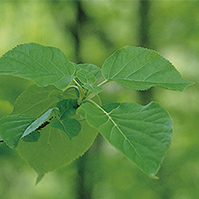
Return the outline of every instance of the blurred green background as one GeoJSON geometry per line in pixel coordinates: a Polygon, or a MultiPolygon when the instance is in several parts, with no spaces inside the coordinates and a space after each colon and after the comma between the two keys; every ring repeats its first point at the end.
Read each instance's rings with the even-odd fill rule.
{"type": "MultiPolygon", "coordinates": [[[[31,1],[8,1],[0,0],[0,56],[18,44],[32,42],[60,48],[71,61],[93,63],[100,67],[105,59],[117,49],[127,45],[142,46],[157,50],[165,57],[170,60],[185,79],[197,83],[182,92],[178,92],[157,88],[152,89],[146,92],[131,91],[111,82],[104,88],[104,92],[101,96],[104,103],[112,101],[118,102],[129,101],[145,104],[152,100],[157,101],[171,114],[174,126],[171,146],[158,174],[159,180],[154,180],[147,177],[131,162],[111,146],[99,135],[90,150],[83,156],[70,165],[52,173],[47,174],[39,184],[35,186],[36,173],[20,158],[16,152],[9,149],[1,142],[0,147],[0,199],[118,199],[195,199],[199,198],[199,146],[198,142],[199,116],[199,68],[199,1],[123,1],[113,0],[99,1],[95,0],[85,1],[41,0],[31,1]]],[[[0,118],[12,112],[13,104],[18,95],[29,86],[32,82],[7,76],[0,76],[0,118]]]]}

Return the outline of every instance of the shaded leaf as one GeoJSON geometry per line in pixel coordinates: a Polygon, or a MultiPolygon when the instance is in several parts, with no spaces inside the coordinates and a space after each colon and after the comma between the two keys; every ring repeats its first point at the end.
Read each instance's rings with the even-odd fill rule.
{"type": "Polygon", "coordinates": [[[16,76],[34,81],[37,85],[42,86],[54,85],[59,89],[63,89],[71,82],[74,77],[73,75],[75,72],[75,68],[74,64],[67,59],[61,50],[57,48],[44,46],[38,44],[32,43],[27,44],[21,44],[4,54],[0,60],[0,75],[11,75],[16,76]]]}
{"type": "Polygon", "coordinates": [[[60,111],[60,119],[63,120],[65,119],[74,117],[76,113],[77,105],[77,100],[75,99],[65,99],[63,100],[58,102],[56,106],[60,111]]]}
{"type": "Polygon", "coordinates": [[[28,142],[35,142],[39,140],[40,136],[40,132],[38,131],[33,131],[33,132],[29,134],[23,138],[23,141],[28,142]]]}
{"type": "Polygon", "coordinates": [[[35,119],[31,117],[26,115],[11,115],[4,117],[1,119],[0,120],[0,135],[7,145],[11,148],[15,148],[17,145],[25,130],[34,120],[35,119]]]}
{"type": "Polygon", "coordinates": [[[122,103],[116,108],[109,112],[107,112],[97,105],[95,106],[90,103],[83,104],[80,108],[84,110],[86,114],[86,119],[89,124],[93,127],[97,128],[102,135],[114,146],[123,153],[130,159],[137,164],[140,169],[150,177],[154,177],[156,174],[164,158],[169,146],[172,132],[172,123],[171,119],[166,111],[159,105],[153,102],[145,106],[143,106],[133,103],[122,103]]]}
{"type": "MultiPolygon", "coordinates": [[[[97,134],[97,131],[89,126],[88,126],[86,122],[81,122],[81,129],[78,135],[71,140],[68,137],[65,133],[58,129],[52,128],[51,125],[47,125],[46,127],[41,129],[40,134],[41,134],[39,140],[36,142],[25,142],[21,139],[16,149],[22,158],[37,172],[38,176],[37,182],[42,179],[42,178],[46,172],[52,171],[68,164],[80,156],[81,156],[89,149],[95,138],[97,134]]],[[[34,118],[37,118],[47,110],[50,108],[54,107],[59,100],[59,93],[54,86],[50,86],[43,88],[34,86],[29,88],[23,93],[19,97],[16,101],[15,105],[14,114],[27,114],[34,118]]]]}
{"type": "Polygon", "coordinates": [[[93,142],[97,134],[96,130],[92,128],[85,122],[81,122],[81,130],[79,134],[71,140],[61,130],[53,128],[49,125],[41,131],[41,136],[37,142],[26,142],[20,141],[16,149],[19,153],[21,157],[26,160],[31,167],[38,173],[38,177],[37,182],[39,181],[40,177],[43,177],[45,173],[58,169],[70,163],[77,158],[85,153],[90,147],[93,142]]]}
{"type": "Polygon", "coordinates": [[[54,118],[51,122],[51,127],[54,128],[60,129],[62,131],[70,138],[68,139],[72,139],[74,137],[78,135],[81,129],[81,124],[75,119],[71,119],[59,120],[56,118],[54,118]]]}
{"type": "Polygon", "coordinates": [[[178,72],[171,63],[156,52],[145,48],[137,47],[130,47],[128,46],[117,51],[106,59],[102,67],[102,73],[104,77],[108,80],[113,80],[125,87],[132,89],[141,90],[145,90],[151,87],[156,86],[164,87],[164,88],[182,91],[186,87],[192,84],[192,83],[185,80],[181,78],[180,74],[178,72]]]}

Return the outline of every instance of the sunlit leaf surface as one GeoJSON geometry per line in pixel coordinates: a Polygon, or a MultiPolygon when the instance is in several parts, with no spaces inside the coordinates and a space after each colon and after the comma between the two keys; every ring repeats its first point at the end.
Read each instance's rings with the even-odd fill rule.
{"type": "Polygon", "coordinates": [[[11,75],[20,77],[31,80],[38,84],[40,86],[44,86],[53,85],[60,89],[64,88],[71,82],[74,77],[73,75],[75,71],[75,67],[73,63],[68,60],[60,49],[52,47],[43,46],[38,44],[32,43],[27,44],[21,44],[4,54],[0,60],[0,75],[11,75]]]}
{"type": "Polygon", "coordinates": [[[94,127],[98,129],[101,134],[114,146],[118,149],[134,162],[135,162],[140,169],[150,177],[154,177],[159,169],[160,165],[164,158],[167,150],[169,146],[172,132],[172,122],[170,117],[166,111],[159,105],[153,102],[145,106],[143,106],[133,103],[123,103],[119,105],[117,104],[109,105],[114,109],[107,111],[98,106],[94,106],[94,105],[90,103],[84,103],[80,109],[83,109],[86,114],[86,119],[89,124],[94,127]]]}
{"type": "Polygon", "coordinates": [[[156,86],[164,87],[164,88],[182,91],[186,86],[193,84],[181,78],[180,74],[178,72],[171,63],[156,52],[145,48],[137,47],[126,47],[117,51],[106,59],[102,67],[102,73],[104,77],[108,80],[113,80],[125,87],[132,89],[141,90],[145,90],[151,87],[156,86]]]}

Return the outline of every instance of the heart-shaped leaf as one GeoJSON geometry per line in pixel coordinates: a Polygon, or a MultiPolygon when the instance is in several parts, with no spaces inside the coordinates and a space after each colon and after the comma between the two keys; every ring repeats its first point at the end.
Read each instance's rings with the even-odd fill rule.
{"type": "Polygon", "coordinates": [[[153,102],[145,106],[143,106],[133,103],[123,103],[118,106],[118,104],[110,105],[114,109],[106,111],[96,104],[86,103],[82,105],[79,109],[80,111],[84,110],[86,114],[86,119],[89,124],[93,127],[97,128],[102,135],[114,146],[123,153],[130,159],[137,164],[140,169],[150,177],[154,177],[156,174],[164,158],[169,146],[172,132],[172,122],[170,117],[166,111],[159,105],[153,102]]]}
{"type": "Polygon", "coordinates": [[[62,120],[70,118],[73,118],[75,116],[77,107],[77,100],[75,99],[65,99],[63,100],[58,102],[56,106],[59,109],[60,113],[60,119],[62,120]]]}
{"type": "MultiPolygon", "coordinates": [[[[52,171],[59,168],[64,166],[70,163],[78,157],[83,155],[89,148],[94,141],[97,134],[96,130],[87,125],[85,121],[81,123],[81,129],[77,136],[75,136],[71,141],[69,138],[64,132],[56,128],[52,128],[50,124],[46,126],[40,130],[40,139],[36,142],[27,142],[23,141],[26,137],[20,140],[19,144],[16,149],[20,155],[38,174],[38,178],[37,183],[43,177],[46,172],[52,171]]],[[[29,88],[23,93],[19,97],[16,101],[15,105],[14,114],[29,114],[32,118],[37,118],[50,108],[55,107],[59,100],[59,96],[60,92],[53,86],[43,87],[39,87],[34,85],[29,88]]],[[[73,113],[70,117],[74,117],[74,112],[73,113]]],[[[24,130],[30,125],[29,123],[24,130]]],[[[73,101],[75,106],[75,101],[73,101]]]]}
{"type": "Polygon", "coordinates": [[[54,118],[51,122],[51,127],[54,128],[60,129],[62,131],[70,138],[68,139],[71,139],[79,134],[81,128],[81,124],[75,119],[71,119],[59,120],[56,118],[54,118]]]}

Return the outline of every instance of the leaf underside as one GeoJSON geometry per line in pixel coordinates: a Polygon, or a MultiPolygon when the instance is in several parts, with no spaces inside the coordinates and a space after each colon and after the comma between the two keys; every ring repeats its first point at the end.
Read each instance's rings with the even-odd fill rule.
{"type": "MultiPolygon", "coordinates": [[[[71,140],[68,137],[64,132],[58,129],[52,128],[50,124],[46,126],[40,130],[40,139],[36,142],[26,142],[21,139],[16,149],[21,157],[38,173],[38,181],[43,177],[46,172],[52,171],[64,166],[70,163],[77,158],[82,155],[89,149],[95,138],[97,134],[97,131],[86,124],[86,122],[81,122],[81,129],[78,135],[71,140]]],[[[30,87],[18,97],[15,104],[15,108],[13,114],[27,114],[32,117],[37,118],[47,110],[50,108],[55,107],[59,99],[59,94],[60,94],[54,86],[43,87],[39,87],[35,85],[30,87]]]]}
{"type": "Polygon", "coordinates": [[[12,114],[24,114],[29,115],[35,118],[37,118],[43,113],[50,108],[54,107],[57,102],[59,101],[59,97],[63,92],[58,90],[56,87],[52,86],[42,87],[38,87],[37,85],[33,85],[29,87],[25,92],[21,93],[15,102],[14,107],[12,114]]]}
{"type": "Polygon", "coordinates": [[[86,119],[89,124],[93,127],[97,128],[102,135],[114,146],[134,162],[135,162],[140,169],[150,177],[154,177],[158,171],[159,168],[165,156],[167,150],[169,146],[172,132],[172,122],[167,112],[159,105],[153,102],[145,106],[143,106],[133,103],[123,103],[118,106],[117,103],[111,107],[115,107],[111,111],[107,112],[101,108],[95,106],[90,103],[84,103],[80,109],[83,109],[86,114],[86,119]]]}
{"type": "Polygon", "coordinates": [[[11,75],[16,76],[34,81],[37,85],[42,86],[54,85],[59,89],[63,89],[71,82],[74,77],[75,68],[74,64],[67,59],[64,54],[60,49],[52,47],[48,47],[33,43],[27,44],[21,44],[4,54],[0,60],[0,75],[11,75]]]}
{"type": "Polygon", "coordinates": [[[50,127],[52,126],[47,126],[41,130],[41,136],[37,142],[25,142],[21,140],[16,148],[21,157],[39,174],[37,175],[43,175],[48,172],[58,169],[70,163],[77,158],[82,155],[89,149],[95,138],[97,134],[96,130],[87,125],[85,121],[81,123],[81,130],[79,134],[71,140],[64,134],[61,130],[50,127]]]}
{"type": "Polygon", "coordinates": [[[151,87],[156,86],[163,87],[169,89],[182,91],[186,87],[192,84],[192,83],[185,80],[181,78],[180,74],[178,72],[171,63],[156,52],[145,48],[137,47],[131,47],[127,46],[117,51],[106,59],[102,67],[102,73],[104,77],[108,80],[113,80],[125,87],[132,89],[141,90],[145,90],[151,87]]]}

